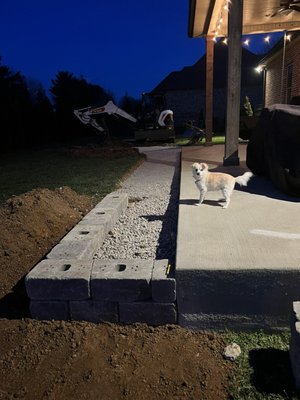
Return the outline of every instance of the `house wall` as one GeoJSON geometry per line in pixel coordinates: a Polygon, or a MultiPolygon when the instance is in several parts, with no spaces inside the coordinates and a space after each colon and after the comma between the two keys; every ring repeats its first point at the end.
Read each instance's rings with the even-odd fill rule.
{"type": "Polygon", "coordinates": [[[293,64],[291,98],[295,96],[300,96],[300,36],[287,43],[286,48],[284,68],[283,86],[282,99],[281,96],[282,64],[283,58],[283,48],[267,61],[266,64],[267,71],[266,72],[265,106],[267,107],[273,104],[280,103],[289,103],[290,101],[287,95],[287,71],[288,65],[293,64]]]}
{"type": "MultiPolygon", "coordinates": [[[[168,91],[165,96],[167,108],[170,109],[174,112],[174,119],[175,127],[183,127],[188,120],[193,120],[197,126],[204,127],[205,111],[205,90],[179,90],[177,91],[168,91]]],[[[224,130],[225,117],[226,113],[226,99],[227,93],[225,88],[215,88],[213,92],[213,114],[214,122],[213,131],[218,132],[224,130]]],[[[242,87],[241,92],[241,109],[243,106],[245,95],[249,98],[253,108],[261,107],[262,103],[262,87],[253,86],[255,87],[242,87]]]]}
{"type": "Polygon", "coordinates": [[[176,91],[168,91],[165,96],[167,108],[172,110],[174,113],[174,123],[176,126],[180,126],[184,125],[187,121],[192,120],[199,126],[202,112],[204,116],[205,106],[205,102],[204,91],[196,90],[178,90],[176,91]]]}

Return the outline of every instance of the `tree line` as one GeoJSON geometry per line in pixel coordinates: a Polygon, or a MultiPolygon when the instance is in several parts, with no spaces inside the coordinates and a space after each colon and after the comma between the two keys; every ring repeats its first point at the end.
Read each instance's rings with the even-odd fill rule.
{"type": "MultiPolygon", "coordinates": [[[[28,79],[19,72],[15,72],[9,67],[2,64],[0,58],[0,144],[0,151],[4,151],[19,147],[31,146],[49,143],[70,141],[91,134],[92,130],[81,123],[73,114],[73,110],[92,105],[103,105],[110,100],[114,101],[113,95],[102,87],[88,82],[84,77],[76,77],[73,73],[66,71],[59,71],[51,82],[50,93],[52,102],[48,97],[44,88],[40,83],[28,79]]],[[[119,106],[129,112],[133,112],[138,101],[125,94],[120,101],[119,106]]]]}

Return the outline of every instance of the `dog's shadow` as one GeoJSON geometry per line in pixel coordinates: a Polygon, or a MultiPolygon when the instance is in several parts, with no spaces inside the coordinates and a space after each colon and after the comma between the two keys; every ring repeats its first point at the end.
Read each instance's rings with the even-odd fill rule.
{"type": "MultiPolygon", "coordinates": [[[[223,206],[219,203],[224,203],[225,201],[224,199],[214,200],[207,200],[205,199],[202,204],[205,205],[220,207],[222,207],[223,206]]],[[[188,205],[197,206],[198,200],[196,199],[182,199],[184,200],[180,200],[179,203],[181,205],[188,205]]]]}

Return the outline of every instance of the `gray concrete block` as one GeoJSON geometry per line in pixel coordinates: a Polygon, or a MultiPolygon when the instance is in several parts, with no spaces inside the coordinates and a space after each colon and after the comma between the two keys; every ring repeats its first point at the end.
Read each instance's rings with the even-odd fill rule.
{"type": "Polygon", "coordinates": [[[26,277],[25,281],[27,293],[30,299],[49,300],[80,300],[90,298],[90,278],[92,267],[92,260],[83,260],[85,261],[67,259],[67,260],[46,259],[37,264],[26,277]]]}
{"type": "Polygon", "coordinates": [[[42,320],[69,320],[70,318],[68,302],[64,301],[30,301],[30,313],[32,318],[42,320]]]}
{"type": "Polygon", "coordinates": [[[77,225],[73,227],[71,231],[70,231],[65,235],[61,241],[92,241],[96,243],[97,244],[101,238],[103,238],[105,234],[105,232],[102,225],[84,225],[84,226],[77,224],[77,225]]]}
{"type": "Polygon", "coordinates": [[[126,324],[139,323],[146,323],[150,325],[154,325],[177,324],[177,314],[176,305],[173,303],[157,303],[150,301],[148,302],[120,303],[119,306],[119,310],[120,322],[126,324]]]}
{"type": "Polygon", "coordinates": [[[97,300],[119,301],[128,302],[150,299],[151,297],[151,289],[150,284],[153,266],[153,260],[147,260],[137,259],[135,260],[94,260],[91,278],[91,285],[92,299],[97,300]]]}
{"type": "Polygon", "coordinates": [[[58,245],[57,245],[47,254],[46,258],[51,259],[76,259],[91,258],[98,249],[102,244],[104,240],[106,234],[106,230],[104,225],[94,225],[96,226],[80,225],[78,224],[64,237],[58,245]]]}
{"type": "Polygon", "coordinates": [[[70,301],[70,313],[71,319],[76,320],[82,320],[97,323],[105,321],[115,323],[119,321],[118,304],[117,302],[99,301],[89,300],[84,301],[70,301]]]}
{"type": "Polygon", "coordinates": [[[152,293],[152,297],[153,301],[160,303],[173,303],[176,299],[176,282],[175,278],[173,278],[167,275],[168,264],[168,260],[166,259],[164,260],[155,260],[154,263],[152,277],[151,281],[152,293]]]}
{"type": "Polygon", "coordinates": [[[289,353],[290,351],[290,359],[296,388],[299,390],[300,388],[300,301],[292,302],[291,325],[291,331],[290,348],[289,353]]]}
{"type": "Polygon", "coordinates": [[[125,193],[113,192],[104,197],[104,198],[95,208],[101,207],[102,208],[111,208],[116,210],[118,214],[118,219],[120,215],[124,213],[128,205],[128,195],[125,193]]]}
{"type": "Polygon", "coordinates": [[[111,231],[114,225],[117,221],[119,216],[117,210],[113,208],[105,208],[101,206],[97,206],[89,212],[79,223],[79,225],[103,225],[105,230],[105,234],[106,234],[110,231],[111,231]]]}
{"type": "Polygon", "coordinates": [[[46,258],[55,260],[66,259],[79,259],[77,260],[91,258],[95,252],[94,247],[91,243],[71,241],[67,242],[61,242],[54,247],[47,255],[46,258]]]}

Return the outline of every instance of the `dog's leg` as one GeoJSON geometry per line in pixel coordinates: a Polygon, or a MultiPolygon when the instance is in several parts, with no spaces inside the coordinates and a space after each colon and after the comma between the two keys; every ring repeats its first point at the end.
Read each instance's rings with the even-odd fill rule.
{"type": "Polygon", "coordinates": [[[201,189],[200,192],[199,203],[196,203],[197,207],[198,206],[201,204],[202,204],[203,201],[206,193],[208,191],[204,189],[201,189]]]}
{"type": "Polygon", "coordinates": [[[223,188],[225,189],[222,189],[222,193],[223,193],[225,200],[225,204],[221,207],[225,209],[229,206],[230,200],[231,195],[233,190],[231,189],[225,188],[227,189],[223,188]]]}

